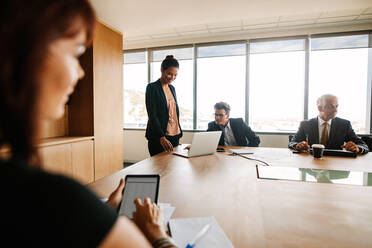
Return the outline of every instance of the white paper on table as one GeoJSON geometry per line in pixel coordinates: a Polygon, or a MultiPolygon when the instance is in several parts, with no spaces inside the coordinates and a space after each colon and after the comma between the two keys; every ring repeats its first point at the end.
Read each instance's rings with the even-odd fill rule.
{"type": "Polygon", "coordinates": [[[158,203],[158,205],[161,209],[163,212],[163,217],[165,230],[169,229],[168,228],[167,226],[169,221],[170,220],[172,215],[175,210],[175,207],[172,206],[168,203],[158,203]]]}
{"type": "Polygon", "coordinates": [[[195,246],[195,248],[199,248],[203,247],[207,248],[211,247],[216,248],[233,248],[231,241],[227,237],[222,229],[217,222],[215,218],[212,216],[210,217],[181,218],[175,219],[171,219],[169,222],[170,231],[172,238],[176,243],[178,247],[183,248],[189,243],[206,224],[210,224],[211,226],[210,230],[205,234],[195,246]]]}
{"type": "Polygon", "coordinates": [[[243,154],[241,155],[248,154],[252,154],[254,153],[250,150],[246,149],[230,149],[230,152],[237,154],[243,154]]]}

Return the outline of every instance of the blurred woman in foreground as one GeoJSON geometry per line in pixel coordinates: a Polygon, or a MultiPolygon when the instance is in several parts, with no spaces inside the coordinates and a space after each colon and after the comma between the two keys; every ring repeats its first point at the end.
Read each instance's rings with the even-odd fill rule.
{"type": "Polygon", "coordinates": [[[86,188],[73,180],[66,177],[47,173],[42,170],[36,144],[40,137],[42,121],[61,118],[64,113],[64,107],[78,80],[85,76],[78,59],[84,52],[87,44],[91,41],[94,29],[95,15],[89,3],[85,0],[4,0],[0,12],[0,149],[9,148],[9,156],[0,158],[1,195],[4,200],[1,205],[1,220],[6,229],[2,236],[2,242],[17,247],[25,245],[33,247],[151,247],[150,242],[154,246],[173,247],[163,229],[162,216],[160,209],[148,199],[143,202],[136,200],[137,209],[134,221],[137,225],[127,218],[118,216],[116,210],[121,200],[124,183],[121,179],[119,186],[111,195],[106,205],[99,198],[86,188]]]}

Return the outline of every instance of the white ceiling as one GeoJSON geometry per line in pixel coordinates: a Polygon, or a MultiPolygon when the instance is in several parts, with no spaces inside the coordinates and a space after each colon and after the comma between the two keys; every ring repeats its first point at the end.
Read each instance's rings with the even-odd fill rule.
{"type": "Polygon", "coordinates": [[[309,28],[342,25],[372,24],[372,0],[248,0],[187,0],[183,1],[177,0],[91,0],[100,20],[121,32],[124,37],[124,45],[131,45],[145,42],[210,36],[216,36],[254,32],[265,30],[272,30],[304,27],[309,28]]]}

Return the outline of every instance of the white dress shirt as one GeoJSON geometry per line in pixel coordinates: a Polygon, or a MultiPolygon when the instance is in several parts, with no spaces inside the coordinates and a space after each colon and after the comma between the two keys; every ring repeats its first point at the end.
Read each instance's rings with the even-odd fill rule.
{"type": "Polygon", "coordinates": [[[222,131],[223,129],[224,137],[224,145],[229,146],[237,146],[237,144],[232,130],[230,125],[230,121],[228,121],[228,123],[225,127],[221,126],[222,131]]]}

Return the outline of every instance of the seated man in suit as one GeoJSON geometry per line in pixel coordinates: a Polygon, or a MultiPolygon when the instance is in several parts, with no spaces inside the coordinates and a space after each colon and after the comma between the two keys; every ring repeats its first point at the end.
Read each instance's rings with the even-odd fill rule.
{"type": "Polygon", "coordinates": [[[358,153],[366,153],[369,151],[368,147],[355,133],[352,128],[350,121],[336,117],[338,105],[338,100],[336,96],[327,94],[318,98],[317,103],[319,113],[318,117],[308,120],[302,121],[296,134],[292,139],[288,146],[289,148],[306,151],[310,148],[312,144],[323,144],[328,149],[340,149],[345,148],[346,150],[358,153]]]}
{"type": "Polygon", "coordinates": [[[217,131],[221,130],[223,131],[218,145],[235,146],[245,146],[256,147],[260,144],[260,139],[243,120],[242,118],[229,118],[230,111],[230,107],[227,103],[223,102],[219,102],[214,105],[215,113],[215,121],[208,123],[208,131],[217,131]]]}

